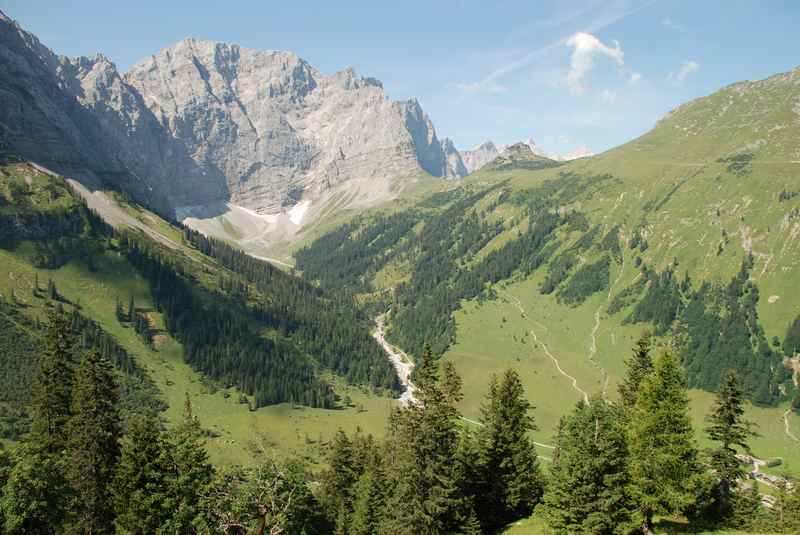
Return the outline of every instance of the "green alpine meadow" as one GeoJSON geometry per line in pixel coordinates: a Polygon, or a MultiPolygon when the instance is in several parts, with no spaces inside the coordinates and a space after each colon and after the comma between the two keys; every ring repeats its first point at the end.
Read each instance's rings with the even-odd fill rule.
{"type": "Polygon", "coordinates": [[[0,12],[0,535],[511,535],[792,534],[800,532],[800,72],[797,64],[799,8],[793,4],[650,2],[646,1],[506,3],[223,5],[202,2],[120,5],[118,15],[96,1],[79,5],[33,0],[5,4],[0,12]],[[348,60],[381,77],[361,76],[348,60]]]}

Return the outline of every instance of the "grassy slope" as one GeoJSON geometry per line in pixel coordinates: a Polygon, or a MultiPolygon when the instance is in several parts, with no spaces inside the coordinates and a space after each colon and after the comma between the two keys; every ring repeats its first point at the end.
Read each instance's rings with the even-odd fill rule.
{"type": "MultiPolygon", "coordinates": [[[[796,141],[800,136],[797,81],[800,70],[765,81],[739,84],[679,108],[643,137],[597,157],[576,161],[556,169],[485,171],[469,176],[463,183],[481,188],[507,179],[511,188],[524,190],[567,171],[590,177],[608,173],[614,176],[595,195],[573,198],[568,206],[585,212],[593,224],[604,225],[604,232],[617,223],[626,242],[640,226],[650,246],[641,256],[648,265],[661,270],[677,258],[679,277],[688,270],[693,279],[729,280],[749,251],[756,257],[752,274],[760,290],[759,314],[768,338],[784,336],[786,328],[800,310],[800,218],[791,214],[800,208],[800,195],[780,203],[780,191],[800,191],[800,153],[796,141]],[[750,153],[754,156],[745,173],[734,173],[723,159],[737,153],[750,153]],[[723,228],[729,239],[724,243],[723,228]]],[[[565,372],[576,379],[578,388],[590,393],[606,391],[612,396],[633,342],[645,326],[621,325],[628,309],[609,317],[606,311],[610,294],[597,293],[579,307],[569,307],[537,291],[546,270],[540,269],[530,280],[504,283],[498,300],[484,303],[468,302],[456,313],[457,341],[444,356],[453,360],[464,379],[465,399],[461,407],[467,417],[476,418],[491,375],[511,366],[521,372],[540,427],[536,439],[549,443],[556,421],[582,396],[558,370],[532,332],[545,344],[565,372]],[[523,318],[514,300],[518,298],[527,315],[523,318]],[[596,349],[591,352],[593,331],[596,349]]],[[[756,455],[785,458],[784,468],[800,476],[799,445],[784,432],[783,407],[766,409],[751,407],[748,414],[759,426],[761,437],[753,441],[756,455]]],[[[614,285],[610,297],[630,284],[638,274],[632,263],[638,252],[623,246],[624,265],[612,264],[611,281],[614,285]]],[[[387,266],[374,281],[378,287],[387,287],[407,275],[407,268],[400,262],[387,266]]],[[[698,431],[712,399],[709,392],[692,392],[693,415],[698,431]]],[[[478,257],[512,237],[516,230],[510,226],[481,252],[478,257]]],[[[519,213],[502,204],[495,214],[509,222],[519,213]]],[[[800,418],[792,413],[788,420],[796,435],[800,433],[800,418]]],[[[493,199],[487,198],[474,209],[483,209],[493,199]]]]}
{"type": "MultiPolygon", "coordinates": [[[[119,255],[109,252],[94,260],[96,270],[91,272],[83,261],[74,260],[55,270],[35,268],[27,259],[28,243],[23,243],[14,251],[0,249],[0,295],[10,296],[12,292],[25,304],[26,314],[43,317],[44,301],[31,296],[36,275],[42,288],[50,278],[68,301],[80,303],[84,314],[94,320],[115,337],[155,381],[169,407],[165,414],[168,421],[175,422],[180,418],[184,399],[188,392],[204,427],[219,435],[207,441],[212,461],[219,464],[249,464],[264,447],[283,455],[294,454],[318,458],[319,442],[327,440],[340,427],[350,431],[358,426],[372,433],[381,434],[394,401],[361,389],[340,384],[337,389],[342,397],[349,396],[352,401],[351,407],[334,410],[313,409],[282,404],[250,411],[247,405],[239,403],[239,392],[232,388],[225,392],[217,390],[183,362],[181,345],[162,331],[156,351],[148,349],[131,329],[120,324],[115,318],[115,306],[117,298],[124,303],[133,295],[138,309],[153,309],[147,282],[119,255]]],[[[146,210],[122,203],[125,211],[176,243],[181,244],[180,231],[146,210]]],[[[181,245],[175,253],[202,265],[209,272],[204,275],[212,282],[221,268],[211,259],[181,245]]],[[[3,171],[16,176],[26,175],[35,182],[49,182],[49,177],[30,170],[27,166],[4,166],[3,171]]],[[[163,329],[163,320],[158,313],[150,312],[157,329],[163,329]]]]}

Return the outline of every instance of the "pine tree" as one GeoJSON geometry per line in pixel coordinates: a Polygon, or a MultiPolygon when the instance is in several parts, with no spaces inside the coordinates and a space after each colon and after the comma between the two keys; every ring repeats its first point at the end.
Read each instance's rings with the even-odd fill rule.
{"type": "Polygon", "coordinates": [[[696,447],[689,415],[689,400],[686,390],[685,376],[675,356],[669,352],[664,352],[656,360],[653,372],[646,377],[641,384],[631,418],[627,425],[630,456],[631,494],[637,504],[642,529],[646,534],[652,531],[652,519],[655,514],[672,514],[681,512],[694,501],[694,482],[699,469],[696,447]]]}
{"type": "Polygon", "coordinates": [[[632,357],[625,362],[626,366],[626,375],[618,387],[620,396],[621,405],[626,411],[630,411],[636,403],[639,388],[644,379],[653,369],[653,364],[651,356],[651,352],[652,342],[650,333],[645,332],[636,343],[632,357]]]}
{"type": "Polygon", "coordinates": [[[122,443],[121,455],[112,488],[116,515],[115,525],[118,533],[137,534],[158,533],[159,528],[170,521],[175,505],[168,492],[167,471],[165,464],[165,454],[166,446],[160,424],[156,418],[137,416],[131,420],[122,443]]]}
{"type": "Polygon", "coordinates": [[[717,519],[726,519],[732,514],[733,494],[736,490],[738,481],[746,475],[737,456],[737,447],[743,451],[749,453],[748,439],[756,434],[752,430],[752,423],[744,420],[744,398],[735,371],[731,370],[725,377],[716,397],[715,405],[707,418],[708,424],[706,431],[710,439],[718,444],[710,453],[711,466],[716,478],[715,498],[717,519]]]}
{"type": "Polygon", "coordinates": [[[117,406],[118,395],[111,364],[95,349],[86,355],[76,371],[72,403],[72,415],[68,424],[69,435],[66,443],[67,469],[67,478],[74,493],[73,514],[73,528],[83,533],[101,534],[113,532],[113,505],[110,495],[110,488],[120,451],[120,418],[117,406]]]}
{"type": "Polygon", "coordinates": [[[559,455],[554,458],[551,468],[551,477],[541,507],[537,508],[556,531],[568,533],[591,533],[600,535],[621,532],[629,521],[632,510],[631,500],[627,493],[628,476],[627,463],[627,445],[624,432],[616,411],[601,398],[594,396],[587,403],[580,401],[574,411],[563,420],[559,442],[559,455]]]}
{"type": "Polygon", "coordinates": [[[37,372],[32,387],[32,430],[39,436],[47,451],[53,453],[62,451],[66,441],[67,424],[71,411],[71,402],[74,368],[74,354],[75,342],[67,318],[58,312],[50,312],[46,346],[39,360],[37,372]]]}
{"type": "Polygon", "coordinates": [[[529,412],[533,406],[524,398],[524,390],[518,374],[513,370],[507,370],[500,382],[493,377],[486,400],[482,408],[480,441],[482,478],[483,482],[476,507],[485,528],[496,528],[523,517],[529,516],[543,494],[543,482],[534,445],[529,437],[529,433],[537,428],[529,412]]]}
{"type": "Polygon", "coordinates": [[[330,528],[320,513],[319,505],[308,487],[306,469],[302,463],[293,460],[285,463],[269,460],[250,471],[239,493],[239,505],[235,508],[244,513],[248,514],[249,518],[242,518],[240,522],[244,526],[256,524],[258,528],[254,533],[299,534],[312,535],[317,534],[330,533],[330,528]]]}

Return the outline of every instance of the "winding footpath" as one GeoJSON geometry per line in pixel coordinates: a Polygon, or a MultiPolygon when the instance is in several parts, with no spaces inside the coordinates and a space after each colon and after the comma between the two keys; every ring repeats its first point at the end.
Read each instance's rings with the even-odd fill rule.
{"type": "Polygon", "coordinates": [[[414,366],[413,362],[407,357],[407,355],[391,344],[385,338],[385,313],[375,318],[376,329],[373,333],[373,337],[381,346],[395,369],[399,379],[404,388],[404,390],[399,399],[402,406],[417,402],[414,396],[415,387],[410,380],[410,376],[414,366]]]}
{"type": "Polygon", "coordinates": [[[599,329],[601,320],[601,312],[603,308],[608,306],[613,292],[618,283],[622,277],[625,269],[625,258],[623,254],[619,273],[609,288],[605,301],[596,309],[594,316],[595,322],[590,335],[591,339],[588,358],[590,362],[596,366],[604,377],[604,383],[602,391],[602,396],[605,400],[610,377],[608,371],[604,369],[596,359],[597,347],[597,333],[599,329]]]}
{"type": "Polygon", "coordinates": [[[782,417],[783,419],[785,432],[788,437],[795,442],[800,442],[800,440],[791,430],[789,419],[789,415],[791,414],[791,406],[783,413],[782,417]]]}
{"type": "MultiPolygon", "coordinates": [[[[582,389],[578,385],[577,379],[566,372],[561,366],[560,362],[550,351],[546,344],[539,339],[535,331],[531,329],[529,332],[533,338],[535,343],[541,346],[544,352],[553,362],[558,372],[570,381],[574,390],[581,394],[585,402],[588,403],[589,399],[588,394],[582,389]]],[[[504,295],[509,298],[527,320],[528,319],[528,315],[518,298],[510,294],[503,292],[504,295]]]]}

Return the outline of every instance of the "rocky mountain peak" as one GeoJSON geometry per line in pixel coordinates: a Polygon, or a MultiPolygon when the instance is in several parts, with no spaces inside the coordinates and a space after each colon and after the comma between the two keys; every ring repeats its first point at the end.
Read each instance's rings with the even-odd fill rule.
{"type": "MultiPolygon", "coordinates": [[[[0,81],[0,134],[23,156],[95,185],[105,183],[128,191],[138,200],[170,215],[232,203],[261,214],[280,215],[299,203],[312,204],[340,185],[352,180],[385,183],[389,178],[418,176],[424,171],[435,176],[460,176],[466,172],[453,143],[440,141],[431,120],[417,101],[399,102],[388,100],[378,79],[360,77],[352,66],[331,75],[321,73],[293,52],[253,49],[189,37],[143,59],[122,75],[105,55],[75,58],[59,57],[4,15],[0,21],[0,68],[5,74],[0,81]]],[[[376,191],[390,191],[390,187],[376,186],[376,191]]]]}

